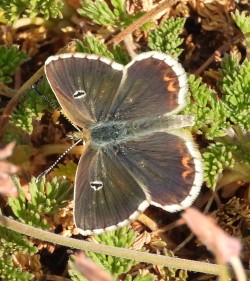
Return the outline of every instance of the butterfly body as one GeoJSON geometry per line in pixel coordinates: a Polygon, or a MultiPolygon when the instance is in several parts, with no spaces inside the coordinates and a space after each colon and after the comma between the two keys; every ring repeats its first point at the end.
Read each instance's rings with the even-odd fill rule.
{"type": "Polygon", "coordinates": [[[89,129],[91,137],[91,141],[96,145],[102,146],[102,147],[111,143],[115,144],[121,142],[139,138],[141,137],[145,137],[156,132],[165,131],[165,132],[176,129],[179,129],[183,127],[190,126],[193,124],[193,118],[190,116],[179,115],[174,117],[174,119],[170,116],[161,116],[125,121],[109,121],[90,126],[89,129]]]}
{"type": "Polygon", "coordinates": [[[63,111],[74,124],[82,128],[86,146],[84,152],[79,161],[75,182],[74,205],[74,218],[79,231],[84,235],[110,230],[123,226],[136,219],[150,204],[171,212],[182,210],[191,204],[197,196],[201,188],[203,170],[201,156],[190,132],[183,128],[194,124],[194,118],[190,116],[176,115],[186,104],[187,81],[185,72],[178,62],[168,55],[157,52],[140,53],[128,66],[123,66],[101,56],[77,53],[73,54],[63,54],[49,58],[45,64],[45,71],[49,82],[61,106],[63,111]]]}

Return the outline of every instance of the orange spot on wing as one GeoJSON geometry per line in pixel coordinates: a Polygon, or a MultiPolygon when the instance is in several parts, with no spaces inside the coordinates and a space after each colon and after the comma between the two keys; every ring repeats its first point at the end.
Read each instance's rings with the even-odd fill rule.
{"type": "Polygon", "coordinates": [[[191,166],[190,168],[190,160],[191,158],[187,156],[185,158],[184,156],[181,162],[182,164],[186,169],[183,173],[182,171],[182,176],[183,178],[187,178],[192,172],[193,174],[193,170],[191,166]]]}
{"type": "Polygon", "coordinates": [[[176,86],[175,85],[176,78],[174,77],[170,77],[166,75],[163,77],[163,81],[167,82],[167,86],[166,89],[170,92],[177,92],[178,90],[176,86]]]}
{"type": "Polygon", "coordinates": [[[173,78],[170,77],[166,75],[163,77],[163,80],[167,82],[173,79],[173,78]]]}
{"type": "Polygon", "coordinates": [[[175,84],[175,81],[170,81],[168,85],[167,86],[167,90],[170,92],[177,92],[177,89],[174,84],[175,84]]]}
{"type": "Polygon", "coordinates": [[[182,160],[182,165],[187,168],[189,168],[189,163],[190,157],[186,156],[187,157],[183,157],[182,160]]]}

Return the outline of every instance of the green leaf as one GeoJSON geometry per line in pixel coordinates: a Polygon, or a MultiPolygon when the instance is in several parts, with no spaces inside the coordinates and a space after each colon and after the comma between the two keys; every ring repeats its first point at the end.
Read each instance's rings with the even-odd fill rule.
{"type": "Polygon", "coordinates": [[[224,102],[218,98],[216,92],[201,82],[201,78],[196,79],[194,75],[190,75],[189,78],[189,97],[188,95],[189,102],[187,106],[183,111],[183,114],[190,115],[195,117],[195,124],[192,129],[196,133],[200,134],[204,134],[206,138],[211,140],[217,137],[221,137],[226,136],[227,132],[226,129],[230,128],[230,124],[228,120],[229,113],[224,102]]]}
{"type": "Polygon", "coordinates": [[[231,15],[233,19],[236,23],[237,25],[241,30],[243,34],[246,34],[250,32],[250,18],[249,14],[247,17],[247,13],[248,12],[244,11],[240,13],[238,9],[236,9],[234,13],[231,13],[231,15]]]}
{"type": "Polygon", "coordinates": [[[30,196],[30,200],[27,199],[23,190],[17,178],[15,182],[18,190],[19,196],[16,198],[9,198],[9,205],[17,218],[22,222],[26,224],[32,225],[44,229],[50,229],[51,225],[50,225],[44,215],[52,215],[56,213],[59,209],[64,207],[68,205],[68,201],[72,198],[72,189],[69,188],[71,182],[63,182],[62,180],[55,178],[50,182],[45,183],[44,179],[37,182],[34,177],[30,183],[29,182],[28,188],[30,196]]]}
{"type": "Polygon", "coordinates": [[[117,24],[116,20],[116,16],[113,12],[109,7],[106,2],[97,0],[98,1],[85,0],[83,1],[82,2],[82,7],[77,10],[80,15],[83,16],[90,18],[92,21],[98,24],[108,26],[116,26],[117,24]]]}
{"type": "Polygon", "coordinates": [[[77,164],[71,161],[69,161],[64,165],[59,163],[56,168],[53,169],[53,176],[58,177],[64,177],[72,181],[72,182],[74,181],[77,168],[77,164]]]}
{"type": "Polygon", "coordinates": [[[233,166],[235,162],[232,151],[235,151],[237,147],[234,145],[226,145],[222,143],[218,142],[216,143],[211,144],[204,150],[203,154],[204,164],[204,178],[207,184],[207,186],[214,189],[214,187],[215,189],[220,173],[221,175],[224,169],[233,168],[233,166]]]}
{"type": "MultiPolygon", "coordinates": [[[[112,276],[116,278],[123,273],[127,273],[136,262],[135,261],[111,256],[107,256],[102,254],[88,252],[87,255],[96,263],[101,267],[110,272],[112,276]]],[[[134,241],[136,235],[135,232],[127,227],[126,227],[115,230],[98,235],[94,235],[94,238],[97,243],[124,248],[129,248],[134,241]]]]}
{"type": "Polygon", "coordinates": [[[20,17],[26,17],[33,18],[37,16],[38,15],[43,15],[43,17],[47,20],[51,18],[62,18],[62,15],[61,10],[63,6],[63,2],[58,0],[11,0],[13,1],[5,0],[1,0],[0,3],[0,9],[4,11],[4,16],[8,21],[12,22],[12,23],[17,21],[20,17]]]}
{"type": "Polygon", "coordinates": [[[119,45],[115,45],[113,48],[113,53],[110,52],[105,44],[101,42],[93,36],[87,36],[82,40],[76,40],[77,51],[85,53],[100,55],[107,57],[115,61],[124,65],[126,65],[130,60],[129,55],[125,52],[122,49],[119,45]]]}
{"type": "Polygon", "coordinates": [[[25,61],[26,61],[28,57],[27,56],[24,52],[20,51],[18,46],[16,45],[11,46],[13,47],[9,47],[5,45],[0,45],[0,83],[11,83],[12,81],[12,77],[13,75],[21,64],[25,61]]]}
{"type": "Polygon", "coordinates": [[[29,242],[27,238],[22,235],[18,233],[8,229],[0,225],[0,276],[1,280],[5,280],[9,281],[16,280],[31,280],[34,276],[20,268],[13,264],[13,255],[20,253],[26,253],[32,255],[37,252],[37,249],[29,242]]]}
{"type": "Polygon", "coordinates": [[[80,40],[76,40],[76,43],[77,51],[85,53],[95,54],[98,55],[102,55],[108,58],[113,59],[115,59],[114,58],[113,54],[109,51],[106,45],[98,40],[93,36],[86,36],[82,41],[80,40]]]}
{"type": "Polygon", "coordinates": [[[182,50],[182,49],[178,47],[181,45],[183,41],[184,40],[179,37],[182,32],[185,21],[185,19],[181,18],[171,18],[165,21],[164,21],[162,25],[149,33],[148,43],[149,47],[153,50],[161,51],[161,52],[170,54],[171,55],[176,58],[181,54],[182,50]]]}
{"type": "Polygon", "coordinates": [[[10,258],[12,257],[2,257],[0,260],[0,276],[1,280],[8,281],[22,281],[32,280],[34,277],[34,275],[24,271],[23,272],[21,268],[16,268],[14,265],[13,260],[10,258]]]}
{"type": "MultiPolygon", "coordinates": [[[[20,128],[25,132],[30,133],[33,131],[33,120],[40,120],[43,114],[43,111],[51,107],[49,102],[41,97],[32,89],[29,89],[19,103],[17,108],[15,110],[10,119],[12,123],[16,126],[20,128]]],[[[57,102],[53,93],[47,81],[43,80],[42,82],[37,85],[37,90],[42,94],[46,93],[46,97],[53,103],[57,105],[57,102]]]]}
{"type": "Polygon", "coordinates": [[[106,2],[99,0],[91,1],[93,0],[83,0],[81,4],[83,6],[77,10],[80,15],[89,18],[94,22],[100,25],[109,26],[116,28],[123,28],[127,26],[133,22],[140,17],[144,13],[138,13],[134,15],[128,15],[126,12],[124,2],[121,0],[112,0],[110,8],[106,2]]]}
{"type": "Polygon", "coordinates": [[[221,67],[221,73],[222,79],[218,80],[218,84],[223,94],[222,98],[226,104],[227,115],[229,120],[234,124],[239,126],[248,132],[250,129],[250,63],[248,59],[245,59],[241,65],[240,63],[231,56],[225,56],[222,62],[221,67]]]}

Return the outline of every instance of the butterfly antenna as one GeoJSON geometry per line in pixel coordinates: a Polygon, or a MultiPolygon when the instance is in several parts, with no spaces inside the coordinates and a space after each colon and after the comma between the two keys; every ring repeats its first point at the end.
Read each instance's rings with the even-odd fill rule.
{"type": "MultiPolygon", "coordinates": [[[[40,92],[38,90],[35,84],[34,85],[33,83],[32,88],[36,93],[37,94],[56,110],[60,111],[60,112],[65,118],[77,131],[81,131],[78,127],[71,122],[68,118],[57,105],[54,104],[49,98],[45,96],[40,92]]],[[[65,152],[61,155],[59,157],[48,169],[44,171],[40,174],[38,176],[36,179],[36,182],[38,182],[42,177],[47,175],[60,161],[65,155],[81,141],[82,141],[82,139],[78,139],[74,144],[64,151],[65,152]]]]}
{"type": "Polygon", "coordinates": [[[37,88],[35,84],[34,83],[31,87],[36,93],[36,94],[46,101],[49,105],[50,105],[55,109],[60,111],[60,108],[53,103],[50,99],[42,94],[37,88]]]}
{"type": "Polygon", "coordinates": [[[43,99],[56,110],[60,111],[60,112],[64,117],[77,131],[81,131],[76,125],[72,123],[69,119],[58,106],[53,103],[49,98],[45,96],[40,92],[38,90],[35,84],[34,83],[31,87],[38,95],[39,96],[43,99]]]}
{"type": "Polygon", "coordinates": [[[40,174],[38,176],[36,179],[36,183],[44,176],[46,176],[60,161],[69,151],[73,148],[81,141],[83,140],[81,139],[80,139],[77,141],[67,149],[65,150],[63,154],[61,154],[55,162],[47,169],[40,174]]]}

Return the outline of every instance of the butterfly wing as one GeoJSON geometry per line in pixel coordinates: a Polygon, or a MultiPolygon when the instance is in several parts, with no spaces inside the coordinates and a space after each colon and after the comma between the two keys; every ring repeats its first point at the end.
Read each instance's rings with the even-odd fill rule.
{"type": "Polygon", "coordinates": [[[106,230],[112,230],[119,226],[123,226],[136,219],[149,205],[146,193],[128,172],[123,167],[114,154],[112,147],[105,149],[93,149],[89,144],[79,162],[76,176],[74,196],[74,215],[75,223],[81,234],[86,235],[93,233],[100,233],[106,230]]]}
{"type": "Polygon", "coordinates": [[[111,110],[111,115],[117,120],[137,119],[139,118],[159,116],[161,115],[177,113],[185,106],[185,97],[188,89],[187,84],[187,80],[185,72],[181,65],[169,55],[153,51],[153,52],[142,53],[129,63],[124,70],[124,76],[111,110]]]}
{"type": "Polygon", "coordinates": [[[48,80],[55,94],[65,113],[72,122],[81,127],[90,123],[94,123],[107,120],[108,118],[116,120],[124,120],[148,117],[149,112],[151,117],[160,115],[177,113],[184,107],[187,90],[187,80],[185,72],[181,65],[169,55],[154,51],[140,54],[125,67],[101,56],[78,53],[70,54],[62,54],[48,58],[45,64],[45,72],[48,80]]]}
{"type": "Polygon", "coordinates": [[[141,186],[146,186],[148,191],[151,196],[151,204],[162,208],[167,211],[172,212],[178,211],[191,205],[199,193],[201,186],[203,173],[201,156],[189,132],[185,130],[167,132],[155,132],[143,137],[138,137],[122,143],[116,146],[118,151],[116,155],[123,164],[125,168],[141,186]]]}
{"type": "Polygon", "coordinates": [[[92,124],[104,120],[109,112],[113,100],[121,81],[123,74],[123,66],[101,56],[78,53],[72,54],[62,54],[55,56],[49,57],[45,63],[45,73],[50,85],[58,100],[65,114],[72,122],[80,127],[85,127],[85,125],[92,124]]]}

